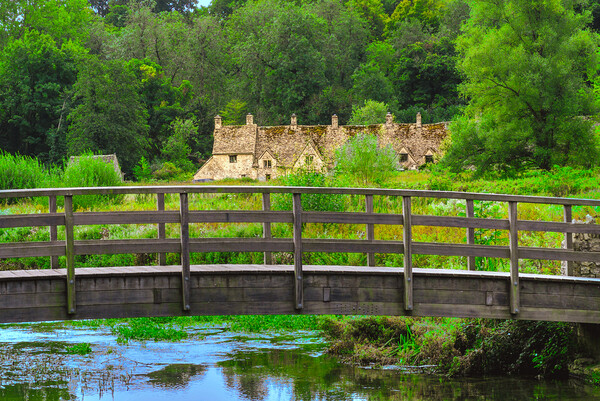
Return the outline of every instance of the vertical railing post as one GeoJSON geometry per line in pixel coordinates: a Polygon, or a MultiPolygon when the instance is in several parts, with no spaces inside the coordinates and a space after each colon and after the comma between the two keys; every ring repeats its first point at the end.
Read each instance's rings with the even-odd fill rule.
{"type": "Polygon", "coordinates": [[[182,269],[182,300],[183,310],[188,311],[190,310],[190,261],[189,238],[189,208],[188,193],[180,193],[180,230],[181,252],[180,256],[182,269]]]}
{"type": "Polygon", "coordinates": [[[517,202],[513,201],[508,201],[509,235],[509,243],[510,265],[510,314],[519,314],[520,302],[519,263],[518,246],[517,208],[517,202]]]}
{"type": "MultiPolygon", "coordinates": [[[[57,199],[56,195],[49,195],[49,213],[57,213],[57,199]]],[[[50,241],[54,242],[58,240],[57,233],[57,226],[52,224],[49,228],[50,237],[50,241]]],[[[50,256],[50,265],[51,269],[55,269],[59,267],[59,263],[58,256],[50,256]]]]}
{"type": "MultiPolygon", "coordinates": [[[[474,201],[471,199],[466,199],[466,214],[467,218],[475,218],[474,211],[474,201]]],[[[467,245],[475,245],[475,230],[471,227],[467,227],[467,245]]],[[[468,270],[476,270],[475,257],[473,256],[468,256],[467,264],[468,270]]]]}
{"type": "Polygon", "coordinates": [[[294,219],[293,226],[294,259],[294,271],[295,293],[295,308],[300,311],[303,307],[303,279],[302,256],[303,251],[302,248],[302,218],[301,193],[293,193],[293,215],[294,219]]]}
{"type": "MultiPolygon", "coordinates": [[[[165,211],[165,193],[157,193],[157,211],[165,211]]],[[[165,223],[158,223],[158,239],[162,240],[166,239],[166,234],[165,223]]],[[[163,266],[166,265],[166,253],[158,253],[158,259],[159,265],[163,266]]]]}
{"type": "MultiPolygon", "coordinates": [[[[365,205],[366,213],[371,214],[374,212],[373,203],[373,195],[368,193],[365,197],[365,205]]],[[[374,241],[374,223],[367,223],[366,226],[367,239],[370,243],[374,241]]],[[[371,252],[367,254],[368,262],[368,266],[373,267],[375,266],[375,254],[371,252]]]]}
{"type": "Polygon", "coordinates": [[[403,235],[404,257],[404,308],[408,311],[413,310],[413,286],[412,263],[412,227],[411,218],[412,214],[411,209],[411,197],[406,196],[402,197],[403,221],[403,235]]]}
{"type": "MultiPolygon", "coordinates": [[[[267,212],[271,210],[270,193],[262,193],[262,203],[263,211],[267,212]]],[[[268,239],[272,238],[271,227],[271,223],[266,221],[263,225],[263,238],[268,239]]],[[[272,252],[264,252],[264,264],[269,265],[273,264],[272,257],[272,252]]]]}
{"type": "Polygon", "coordinates": [[[64,202],[65,224],[65,237],[66,247],[65,251],[66,257],[67,281],[67,310],[68,314],[75,314],[76,312],[75,272],[74,259],[74,227],[73,204],[73,199],[72,195],[64,195],[64,202]]]}
{"type": "MultiPolygon", "coordinates": [[[[564,248],[568,250],[574,250],[573,241],[573,234],[569,232],[565,232],[565,239],[564,248]]],[[[572,223],[572,205],[564,205],[564,223],[572,223]]],[[[574,276],[573,265],[573,261],[565,261],[566,265],[566,269],[565,274],[568,276],[574,276]]]]}

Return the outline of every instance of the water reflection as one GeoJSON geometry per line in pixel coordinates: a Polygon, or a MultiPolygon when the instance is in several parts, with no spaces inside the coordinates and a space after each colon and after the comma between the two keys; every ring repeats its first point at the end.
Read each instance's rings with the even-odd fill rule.
{"type": "Polygon", "coordinates": [[[207,371],[207,365],[179,364],[173,364],[156,371],[147,374],[150,383],[157,387],[176,389],[180,389],[186,387],[191,380],[196,380],[202,377],[202,375],[207,371]]]}
{"type": "Polygon", "coordinates": [[[226,333],[208,335],[202,340],[173,343],[132,343],[128,345],[117,344],[111,333],[86,332],[68,330],[50,335],[28,331],[20,337],[5,330],[0,330],[0,400],[59,401],[113,401],[178,399],[177,401],[197,400],[226,401],[317,400],[321,401],[376,400],[600,400],[600,391],[577,384],[500,378],[451,380],[431,375],[405,374],[398,370],[366,369],[341,364],[321,352],[321,347],[315,339],[285,337],[276,335],[242,336],[226,333]],[[92,353],[85,355],[68,355],[65,351],[74,341],[91,343],[92,353]]]}

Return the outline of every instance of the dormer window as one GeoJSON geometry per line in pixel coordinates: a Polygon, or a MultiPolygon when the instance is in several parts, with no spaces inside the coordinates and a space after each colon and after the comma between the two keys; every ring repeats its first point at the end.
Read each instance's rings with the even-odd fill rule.
{"type": "Polygon", "coordinates": [[[431,163],[433,163],[434,159],[433,161],[433,155],[426,155],[425,158],[425,162],[426,164],[431,163]]]}
{"type": "Polygon", "coordinates": [[[312,164],[314,160],[314,155],[306,155],[305,158],[305,164],[308,165],[312,164]]]}
{"type": "Polygon", "coordinates": [[[229,162],[232,163],[237,163],[237,155],[230,155],[229,158],[229,162]]]}
{"type": "Polygon", "coordinates": [[[270,160],[264,160],[263,163],[263,165],[265,169],[269,169],[272,168],[272,161],[270,160]]]}
{"type": "Polygon", "coordinates": [[[407,162],[408,160],[408,153],[400,153],[399,156],[399,162],[407,162]]]}

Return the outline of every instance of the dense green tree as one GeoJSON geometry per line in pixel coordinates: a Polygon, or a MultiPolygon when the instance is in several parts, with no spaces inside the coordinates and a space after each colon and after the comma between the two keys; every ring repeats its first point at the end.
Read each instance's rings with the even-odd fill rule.
{"type": "Polygon", "coordinates": [[[187,108],[193,96],[193,91],[191,85],[188,81],[183,81],[180,86],[174,86],[168,78],[163,74],[162,69],[159,65],[148,60],[131,59],[127,64],[128,69],[133,73],[138,82],[138,90],[139,98],[146,109],[148,127],[149,153],[151,157],[156,157],[160,154],[162,146],[170,134],[170,126],[177,118],[186,116],[188,112],[187,108]]]}
{"type": "Polygon", "coordinates": [[[248,108],[246,103],[241,101],[238,99],[231,99],[220,112],[222,119],[222,123],[225,125],[241,125],[245,123],[245,119],[247,112],[248,108]]]}
{"type": "Polygon", "coordinates": [[[147,111],[140,94],[141,82],[128,64],[118,60],[103,62],[92,56],[82,67],[74,88],[77,103],[69,116],[70,125],[67,135],[69,155],[78,155],[88,151],[101,154],[116,153],[124,172],[129,174],[141,157],[147,155],[148,137],[147,111]]]}
{"type": "Polygon", "coordinates": [[[352,116],[348,123],[351,125],[362,125],[381,124],[385,122],[387,113],[390,111],[390,107],[386,103],[368,100],[360,107],[357,106],[353,107],[352,116]]]}
{"type": "Polygon", "coordinates": [[[232,14],[229,24],[229,30],[233,43],[233,52],[240,75],[238,91],[241,99],[252,105],[258,118],[267,117],[270,122],[274,124],[287,122],[290,114],[307,115],[310,108],[310,100],[321,92],[326,83],[325,75],[326,65],[325,60],[320,50],[323,46],[325,22],[316,16],[290,4],[273,0],[249,3],[232,14]]]}
{"type": "Polygon", "coordinates": [[[508,171],[528,166],[550,169],[554,164],[573,164],[590,165],[597,161],[597,150],[589,124],[577,117],[590,111],[593,100],[588,78],[596,74],[598,63],[597,51],[598,47],[597,37],[584,28],[589,21],[589,14],[578,14],[573,10],[572,2],[559,0],[496,0],[492,1],[470,1],[471,15],[457,44],[463,58],[458,65],[466,78],[461,92],[470,99],[466,117],[452,125],[452,144],[445,158],[446,163],[458,169],[465,166],[474,166],[481,172],[492,170],[508,171]]]}
{"type": "Polygon", "coordinates": [[[11,42],[0,52],[0,145],[4,150],[38,157],[44,162],[57,161],[62,158],[64,150],[64,131],[69,103],[69,92],[77,76],[76,60],[84,54],[83,49],[70,42],[57,46],[55,41],[48,35],[33,31],[26,31],[22,38],[11,42]]]}

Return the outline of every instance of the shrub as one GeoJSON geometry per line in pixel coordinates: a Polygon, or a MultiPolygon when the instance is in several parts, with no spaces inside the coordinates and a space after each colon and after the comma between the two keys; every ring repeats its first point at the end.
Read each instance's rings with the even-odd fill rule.
{"type": "Polygon", "coordinates": [[[382,181],[397,169],[397,157],[394,151],[390,145],[383,148],[378,147],[378,139],[372,135],[360,134],[350,139],[345,145],[336,151],[336,172],[352,175],[357,177],[366,185],[378,181],[382,181]]]}
{"type": "MultiPolygon", "coordinates": [[[[344,211],[344,206],[343,196],[335,194],[302,194],[301,199],[302,209],[306,211],[344,211]]],[[[281,179],[283,185],[288,186],[311,187],[327,187],[328,183],[326,177],[320,173],[312,171],[301,171],[297,173],[287,176],[281,179]]],[[[273,206],[275,210],[291,210],[293,203],[292,194],[273,194],[273,206]]]]}
{"type": "MultiPolygon", "coordinates": [[[[118,186],[122,183],[120,174],[114,170],[113,165],[105,162],[101,159],[95,158],[90,154],[85,154],[76,159],[68,164],[63,175],[63,185],[66,187],[95,187],[118,186]]],[[[103,204],[109,202],[121,202],[123,195],[84,195],[80,196],[75,196],[73,200],[75,208],[89,208],[97,204],[103,204]]]]}

